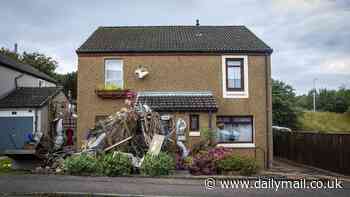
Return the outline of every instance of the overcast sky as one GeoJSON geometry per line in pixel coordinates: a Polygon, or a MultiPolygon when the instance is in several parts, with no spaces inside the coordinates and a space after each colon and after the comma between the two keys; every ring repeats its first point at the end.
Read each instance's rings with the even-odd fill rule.
{"type": "Polygon", "coordinates": [[[197,18],[199,18],[201,25],[245,25],[249,28],[275,50],[272,56],[272,72],[273,78],[285,81],[293,86],[298,94],[303,93],[312,88],[312,82],[314,78],[318,79],[316,84],[318,88],[337,88],[343,85],[350,89],[350,0],[240,0],[187,0],[169,1],[161,0],[135,1],[131,0],[125,1],[89,1],[85,0],[63,1],[31,0],[33,1],[12,0],[1,2],[0,13],[1,22],[0,33],[0,47],[13,48],[14,43],[18,43],[20,52],[25,51],[38,51],[54,58],[59,62],[58,72],[63,73],[76,70],[77,60],[76,50],[98,26],[141,25],[194,25],[197,18]]]}

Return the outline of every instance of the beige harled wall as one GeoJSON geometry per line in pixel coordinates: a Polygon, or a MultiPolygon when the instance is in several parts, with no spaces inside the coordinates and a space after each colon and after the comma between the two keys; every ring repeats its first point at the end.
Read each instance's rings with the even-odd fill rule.
{"type": "MultiPolygon", "coordinates": [[[[85,138],[85,133],[87,129],[94,126],[96,115],[106,115],[118,110],[124,105],[122,100],[116,100],[102,99],[97,96],[94,91],[99,84],[104,84],[104,59],[109,58],[118,58],[123,60],[124,80],[124,88],[130,89],[136,91],[212,91],[218,102],[219,109],[216,115],[253,115],[254,119],[254,143],[258,149],[252,149],[242,148],[235,151],[252,156],[256,156],[264,167],[264,153],[266,159],[267,155],[266,135],[267,131],[266,78],[266,68],[269,68],[269,56],[258,54],[248,56],[248,62],[249,98],[245,99],[224,99],[222,94],[222,63],[221,65],[222,54],[189,54],[166,54],[162,55],[154,54],[79,54],[78,63],[78,128],[78,144],[85,138]],[[150,74],[144,79],[137,79],[133,72],[140,65],[146,66],[150,74]]],[[[246,55],[244,54],[224,54],[227,55],[246,55]]],[[[213,119],[213,126],[215,126],[215,119],[213,119]]],[[[205,121],[201,118],[201,122],[205,121]]]]}

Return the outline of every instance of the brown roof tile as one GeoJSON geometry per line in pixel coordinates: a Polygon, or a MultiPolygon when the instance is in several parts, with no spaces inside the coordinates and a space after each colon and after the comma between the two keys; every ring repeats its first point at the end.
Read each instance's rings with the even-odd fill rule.
{"type": "Polygon", "coordinates": [[[244,26],[122,26],[120,27],[99,27],[85,42],[77,51],[77,53],[119,52],[256,52],[271,53],[272,49],[247,28],[244,26]]]}
{"type": "Polygon", "coordinates": [[[208,111],[217,111],[217,105],[215,97],[209,92],[142,92],[138,94],[137,101],[137,105],[144,104],[149,106],[152,110],[162,112],[184,112],[191,111],[195,112],[208,111]]]}

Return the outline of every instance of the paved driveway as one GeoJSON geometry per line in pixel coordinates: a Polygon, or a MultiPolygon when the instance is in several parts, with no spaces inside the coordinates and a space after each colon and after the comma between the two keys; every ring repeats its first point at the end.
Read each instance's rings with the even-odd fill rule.
{"type": "Polygon", "coordinates": [[[344,189],[322,189],[318,190],[306,189],[295,190],[297,189],[282,189],[276,192],[275,190],[271,189],[221,189],[217,183],[217,188],[212,190],[205,189],[204,180],[185,179],[155,178],[115,177],[117,178],[101,177],[83,177],[67,176],[45,175],[10,175],[8,176],[0,176],[0,190],[2,193],[19,192],[74,192],[97,193],[106,193],[121,194],[136,195],[159,196],[199,196],[203,197],[208,196],[264,196],[268,197],[273,196],[291,196],[295,197],[302,196],[310,196],[327,197],[342,196],[346,197],[350,196],[350,183],[344,183],[344,189]]]}
{"type": "Polygon", "coordinates": [[[278,158],[274,158],[273,167],[266,172],[268,174],[273,174],[277,175],[286,176],[290,178],[301,177],[315,178],[319,178],[330,179],[339,178],[348,182],[350,182],[350,176],[346,176],[341,174],[325,170],[311,166],[300,164],[287,160],[278,158]]]}

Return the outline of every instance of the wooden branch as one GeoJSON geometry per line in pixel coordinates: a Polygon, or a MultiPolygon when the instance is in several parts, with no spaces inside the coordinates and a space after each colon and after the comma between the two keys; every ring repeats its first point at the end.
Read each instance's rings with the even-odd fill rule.
{"type": "Polygon", "coordinates": [[[113,145],[108,147],[106,149],[105,148],[103,152],[106,152],[114,148],[115,147],[120,145],[132,139],[134,137],[132,136],[129,137],[124,139],[123,140],[118,142],[113,145]]]}

